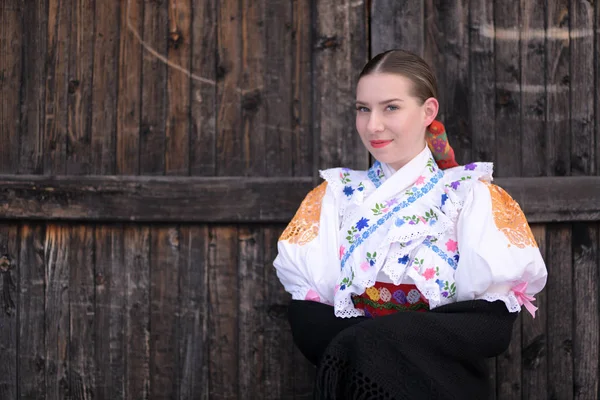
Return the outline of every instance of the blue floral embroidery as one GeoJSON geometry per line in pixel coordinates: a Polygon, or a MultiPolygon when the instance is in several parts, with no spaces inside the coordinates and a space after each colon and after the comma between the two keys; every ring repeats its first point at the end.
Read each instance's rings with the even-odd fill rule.
{"type": "Polygon", "coordinates": [[[348,197],[351,197],[354,192],[354,189],[350,186],[345,186],[343,190],[344,194],[348,197]]]}
{"type": "Polygon", "coordinates": [[[375,186],[377,189],[382,183],[380,178],[381,171],[381,165],[379,161],[376,161],[373,165],[369,170],[367,176],[368,174],[368,177],[375,186]]]}
{"type": "Polygon", "coordinates": [[[476,169],[477,165],[475,163],[471,163],[469,164],[468,164],[464,166],[464,170],[468,170],[472,171],[476,169]]]}
{"type": "Polygon", "coordinates": [[[398,263],[404,264],[406,265],[409,261],[410,259],[408,255],[406,255],[398,259],[398,263]]]}
{"type": "Polygon", "coordinates": [[[433,251],[444,260],[445,260],[455,271],[457,267],[457,261],[455,261],[455,258],[451,257],[436,245],[432,243],[428,240],[426,240],[422,243],[433,251]]]}
{"type": "Polygon", "coordinates": [[[369,220],[364,217],[363,216],[356,224],[356,226],[359,231],[362,231],[362,229],[369,227],[369,223],[368,225],[369,220]]]}
{"type": "Polygon", "coordinates": [[[444,206],[446,201],[448,200],[448,196],[447,194],[443,194],[441,198],[441,204],[442,208],[444,206]]]}
{"type": "Polygon", "coordinates": [[[398,227],[400,227],[405,224],[405,221],[403,219],[399,218],[397,220],[396,218],[395,225],[398,227]]]}
{"type": "MultiPolygon", "coordinates": [[[[437,172],[423,188],[408,199],[395,207],[389,212],[385,214],[378,220],[376,224],[372,224],[367,231],[369,236],[365,237],[364,232],[361,237],[356,237],[351,241],[349,240],[352,244],[349,249],[345,252],[341,262],[341,268],[343,269],[347,261],[355,249],[359,246],[383,224],[400,210],[407,207],[412,203],[407,200],[413,199],[412,202],[426,194],[440,181],[444,174],[442,170],[438,170],[437,172]]],[[[455,261],[451,259],[453,263],[455,261]]]]}

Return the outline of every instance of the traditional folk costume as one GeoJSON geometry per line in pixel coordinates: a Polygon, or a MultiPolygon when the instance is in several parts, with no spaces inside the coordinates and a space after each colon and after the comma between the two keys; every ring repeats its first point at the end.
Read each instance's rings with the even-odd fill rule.
{"type": "Polygon", "coordinates": [[[315,397],[338,399],[367,398],[485,398],[488,389],[483,360],[501,353],[508,345],[516,313],[524,306],[534,315],[536,308],[531,302],[546,284],[547,270],[520,206],[502,188],[492,184],[492,163],[475,163],[457,166],[442,123],[435,121],[427,131],[427,146],[412,160],[398,171],[377,160],[367,172],[338,168],[321,171],[324,182],[308,194],[278,243],[278,255],[274,262],[280,282],[292,296],[290,320],[295,341],[303,353],[319,367],[315,397]]]}

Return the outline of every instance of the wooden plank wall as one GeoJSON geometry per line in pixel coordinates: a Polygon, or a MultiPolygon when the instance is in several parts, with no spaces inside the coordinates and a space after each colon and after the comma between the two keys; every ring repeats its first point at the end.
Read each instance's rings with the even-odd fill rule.
{"type": "MultiPolygon", "coordinates": [[[[598,79],[600,75],[600,3],[581,0],[466,1],[358,0],[281,1],[263,0],[125,0],[114,3],[47,0],[28,7],[20,0],[4,0],[0,5],[0,174],[303,177],[316,177],[317,169],[332,166],[367,167],[369,159],[353,129],[353,96],[356,75],[369,56],[391,47],[404,47],[422,54],[434,67],[440,82],[441,115],[460,161],[493,160],[499,177],[596,175],[600,171],[598,79]]],[[[0,234],[0,399],[149,399],[310,399],[313,370],[293,345],[284,314],[287,300],[271,266],[282,225],[212,224],[109,224],[1,221],[0,234]]],[[[547,260],[550,277],[547,289],[538,296],[539,317],[519,316],[510,350],[490,363],[495,399],[598,399],[598,270],[599,224],[592,223],[536,224],[533,231],[547,260]]]]}

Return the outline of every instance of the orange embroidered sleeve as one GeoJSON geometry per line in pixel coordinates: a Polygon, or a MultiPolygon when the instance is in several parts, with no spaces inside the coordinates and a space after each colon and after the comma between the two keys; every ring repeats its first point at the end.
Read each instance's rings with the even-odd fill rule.
{"type": "Polygon", "coordinates": [[[279,241],[288,241],[293,244],[304,245],[308,243],[318,236],[321,210],[321,204],[327,188],[327,182],[324,182],[309,193],[303,201],[295,215],[280,237],[279,241]]]}
{"type": "Polygon", "coordinates": [[[493,216],[495,224],[500,231],[504,234],[511,244],[516,246],[522,249],[526,247],[538,247],[534,237],[525,216],[517,202],[503,189],[493,184],[486,183],[491,195],[493,216]]]}

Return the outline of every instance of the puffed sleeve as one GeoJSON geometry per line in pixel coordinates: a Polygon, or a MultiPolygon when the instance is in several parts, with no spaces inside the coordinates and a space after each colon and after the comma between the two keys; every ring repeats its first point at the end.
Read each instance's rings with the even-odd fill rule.
{"type": "Polygon", "coordinates": [[[291,294],[294,300],[309,300],[329,304],[333,303],[335,285],[339,276],[340,264],[338,252],[337,235],[338,214],[336,210],[334,197],[328,188],[327,182],[324,182],[308,194],[301,204],[296,214],[279,239],[278,244],[278,254],[273,263],[280,281],[287,292],[291,294]]]}
{"type": "Polygon", "coordinates": [[[544,289],[547,279],[547,270],[543,259],[524,214],[519,206],[506,191],[494,184],[478,181],[468,195],[458,220],[457,233],[460,258],[455,275],[457,291],[457,301],[480,299],[491,301],[502,300],[510,312],[520,311],[523,305],[535,317],[536,308],[532,303],[536,294],[544,289]]]}

